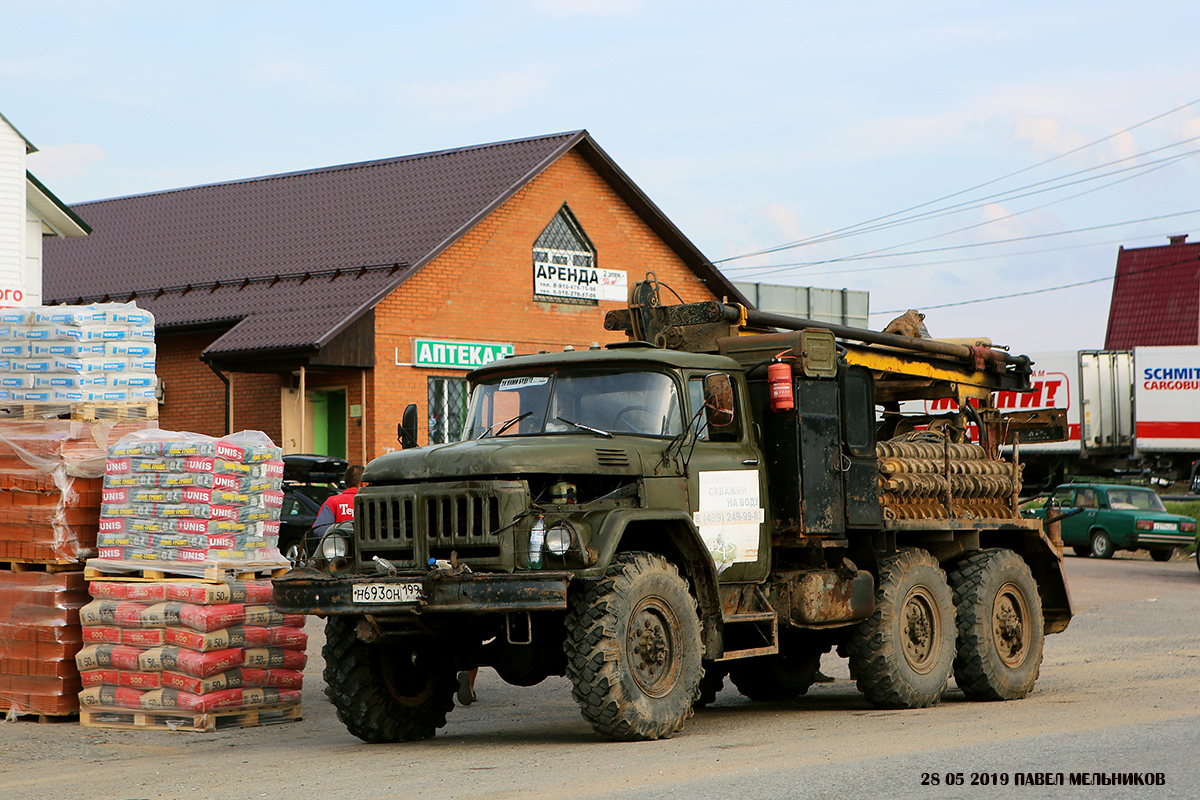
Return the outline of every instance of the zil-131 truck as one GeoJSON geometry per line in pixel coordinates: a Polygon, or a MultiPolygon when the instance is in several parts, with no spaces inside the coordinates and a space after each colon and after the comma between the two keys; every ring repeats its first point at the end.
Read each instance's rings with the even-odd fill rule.
{"type": "MultiPolygon", "coordinates": [[[[433,737],[453,708],[458,672],[488,665],[510,684],[525,686],[565,674],[585,719],[604,737],[629,741],[670,737],[729,680],[753,701],[783,701],[803,695],[816,678],[820,657],[831,651],[849,659],[849,672],[868,702],[879,708],[925,708],[940,701],[952,677],[969,700],[1009,700],[1027,696],[1039,675],[1045,635],[1064,630],[1073,614],[1061,566],[1061,546],[1038,520],[1020,518],[1019,443],[1065,437],[1061,412],[999,412],[990,400],[996,391],[1029,391],[1030,361],[999,349],[812,322],[720,302],[662,305],[653,274],[632,288],[628,308],[606,314],[606,329],[625,332],[628,340],[586,349],[505,358],[470,372],[470,402],[460,442],[402,449],[371,461],[356,499],[354,528],[333,528],[312,545],[305,561],[274,581],[279,610],[326,617],[325,672],[327,694],[350,733],[370,743],[433,737]],[[902,401],[955,398],[952,414],[905,416],[902,401]]],[[[398,426],[402,441],[415,442],[415,406],[398,426]]]]}

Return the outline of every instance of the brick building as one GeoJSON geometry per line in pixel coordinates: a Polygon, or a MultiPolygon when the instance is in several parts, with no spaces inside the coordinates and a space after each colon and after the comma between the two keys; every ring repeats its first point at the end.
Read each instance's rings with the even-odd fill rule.
{"type": "Polygon", "coordinates": [[[614,340],[602,327],[604,311],[623,305],[626,287],[651,270],[686,301],[741,296],[584,131],[559,134],[81,204],[72,209],[95,229],[90,238],[47,244],[44,294],[52,302],[134,301],[156,313],[162,427],[213,434],[244,428],[264,430],[288,452],[315,452],[365,461],[397,446],[396,427],[406,403],[417,402],[423,422],[421,444],[452,439],[463,412],[466,370],[497,357],[614,340]]]}

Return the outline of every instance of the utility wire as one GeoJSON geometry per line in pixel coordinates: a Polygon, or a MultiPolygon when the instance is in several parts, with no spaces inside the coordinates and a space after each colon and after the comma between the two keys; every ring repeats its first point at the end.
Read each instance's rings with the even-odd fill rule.
{"type": "Polygon", "coordinates": [[[1200,98],[1144,120],[1121,130],[1042,161],[1007,174],[950,194],[856,224],[838,229],[830,233],[807,238],[782,245],[726,258],[713,262],[717,264],[772,253],[805,245],[828,236],[845,233],[924,208],[995,184],[1070,156],[1130,132],[1146,125],[1187,109],[1200,103],[1200,98]]]}
{"type": "MultiPolygon", "coordinates": [[[[1198,136],[1186,140],[1071,173],[991,195],[885,223],[838,236],[814,237],[805,243],[811,245],[822,244],[867,233],[877,232],[921,221],[927,221],[985,207],[992,204],[1011,201],[1049,192],[1131,171],[1140,171],[1161,164],[1170,165],[1200,153],[1200,148],[1141,164],[1134,165],[1074,181],[1065,181],[1071,178],[1198,140],[1198,136]]],[[[726,270],[759,270],[762,266],[728,266],[726,270]]]]}
{"type": "MultiPolygon", "coordinates": [[[[1114,275],[1051,287],[1047,287],[1015,293],[935,305],[922,306],[923,309],[937,309],[967,305],[1041,294],[1094,284],[1146,273],[1177,266],[1187,263],[1195,263],[1200,262],[1195,256],[1166,264],[1157,265],[1136,270],[1129,270],[1119,275],[1114,275]]],[[[909,309],[899,309],[886,311],[870,312],[869,316],[903,313],[909,309]]]]}
{"type": "Polygon", "coordinates": [[[856,268],[822,272],[805,272],[806,276],[836,275],[928,267],[1024,256],[1126,244],[1130,242],[1162,238],[1161,233],[1147,236],[1126,238],[1058,247],[1003,253],[980,255],[974,257],[881,266],[856,268]]]}
{"type": "MultiPolygon", "coordinates": [[[[913,256],[990,246],[1055,237],[1143,223],[1200,213],[1200,208],[1187,211],[1179,212],[1132,220],[1040,234],[1033,234],[1026,236],[982,242],[971,243],[934,248],[883,254],[862,254],[818,261],[800,263],[794,266],[801,267],[813,266],[850,261],[856,261],[887,257],[913,256]]],[[[767,271],[774,271],[769,268],[762,268],[767,271]]]]}
{"type": "MultiPolygon", "coordinates": [[[[999,217],[965,226],[949,231],[921,238],[904,243],[876,249],[859,255],[860,256],[875,256],[898,247],[902,247],[943,238],[947,236],[975,229],[1036,211],[1093,193],[1164,168],[1171,165],[1169,163],[1160,165],[1134,175],[1128,176],[1098,187],[1094,187],[1070,196],[1061,198],[1036,206],[999,217]]],[[[772,268],[764,271],[758,271],[755,275],[770,274],[786,270],[772,268]]],[[[830,260],[834,262],[850,259],[852,257],[846,257],[830,260]]]]}

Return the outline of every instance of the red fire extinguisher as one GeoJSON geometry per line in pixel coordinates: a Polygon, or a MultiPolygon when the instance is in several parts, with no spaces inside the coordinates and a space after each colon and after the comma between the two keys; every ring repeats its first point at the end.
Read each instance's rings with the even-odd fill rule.
{"type": "Polygon", "coordinates": [[[770,401],[770,407],[773,412],[783,412],[792,410],[794,406],[791,365],[781,359],[782,353],[767,367],[767,373],[770,401]]]}

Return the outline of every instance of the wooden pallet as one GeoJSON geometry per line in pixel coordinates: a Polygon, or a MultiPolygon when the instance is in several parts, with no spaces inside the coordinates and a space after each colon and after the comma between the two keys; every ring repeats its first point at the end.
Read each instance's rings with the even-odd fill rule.
{"type": "Polygon", "coordinates": [[[0,558],[0,570],[6,570],[14,572],[42,572],[53,573],[75,571],[82,569],[84,565],[80,562],[61,559],[18,559],[0,558]]]}
{"type": "Polygon", "coordinates": [[[159,414],[158,401],[143,401],[135,403],[118,403],[108,404],[87,402],[83,403],[43,404],[36,403],[13,404],[13,408],[19,409],[21,416],[26,419],[67,418],[80,421],[144,419],[157,421],[159,414]]]}
{"type": "Polygon", "coordinates": [[[80,725],[84,727],[96,727],[126,729],[157,729],[196,732],[206,732],[300,721],[303,717],[301,703],[291,704],[279,704],[251,709],[225,710],[202,713],[174,710],[149,711],[103,707],[89,707],[80,710],[80,725]]]}
{"type": "Polygon", "coordinates": [[[217,582],[224,582],[228,580],[251,580],[278,577],[290,569],[290,565],[273,562],[220,562],[213,564],[200,564],[185,562],[156,562],[152,565],[143,566],[137,562],[88,559],[85,571],[85,580],[111,580],[121,578],[140,578],[159,581],[169,578],[186,578],[217,582]]]}
{"type": "Polygon", "coordinates": [[[49,723],[72,722],[79,716],[78,712],[71,712],[60,714],[53,714],[34,711],[24,711],[19,709],[14,712],[8,708],[0,707],[0,717],[5,721],[23,721],[41,723],[49,723]]]}

